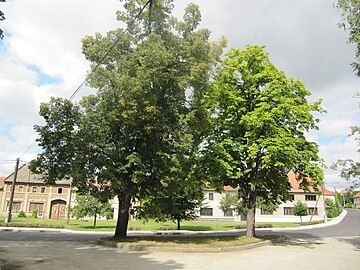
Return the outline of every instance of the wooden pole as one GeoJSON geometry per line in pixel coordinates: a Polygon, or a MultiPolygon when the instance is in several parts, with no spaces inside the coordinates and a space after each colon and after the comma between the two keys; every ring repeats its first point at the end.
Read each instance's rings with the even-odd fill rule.
{"type": "Polygon", "coordinates": [[[7,210],[6,214],[5,223],[7,223],[11,222],[12,216],[11,212],[12,210],[13,198],[14,200],[15,187],[17,178],[19,163],[19,158],[17,158],[15,168],[14,175],[12,183],[10,199],[7,210]]]}

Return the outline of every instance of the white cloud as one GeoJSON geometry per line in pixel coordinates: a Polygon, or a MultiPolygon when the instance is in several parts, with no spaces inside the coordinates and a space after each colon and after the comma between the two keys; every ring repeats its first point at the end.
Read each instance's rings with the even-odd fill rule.
{"type": "MultiPolygon", "coordinates": [[[[340,158],[358,158],[357,145],[353,138],[348,138],[349,126],[359,125],[359,100],[352,97],[360,90],[359,79],[355,78],[350,66],[354,56],[354,47],[346,43],[347,34],[336,26],[340,19],[340,12],[335,9],[331,0],[280,0],[276,1],[260,0],[255,1],[247,0],[234,1],[230,0],[215,1],[203,0],[173,1],[176,6],[176,16],[180,17],[186,4],[192,2],[199,4],[202,12],[202,26],[210,29],[214,40],[223,35],[229,40],[229,47],[243,47],[247,44],[266,45],[271,59],[275,65],[289,76],[301,79],[313,94],[312,99],[324,98],[323,107],[329,112],[325,115],[321,115],[320,131],[309,134],[309,138],[319,143],[321,154],[329,164],[340,158]]],[[[81,38],[99,32],[104,33],[121,25],[116,20],[115,11],[121,8],[122,3],[117,0],[94,1],[80,0],[75,1],[45,0],[17,0],[0,4],[7,17],[2,26],[8,34],[0,45],[0,117],[12,124],[11,137],[0,137],[0,160],[14,159],[32,143],[36,135],[31,126],[41,121],[38,115],[40,102],[48,101],[50,96],[69,97],[82,81],[90,66],[81,53],[81,38]],[[37,73],[29,69],[29,65],[34,65],[47,75],[61,79],[61,83],[37,86],[37,73]]],[[[341,182],[333,171],[326,171],[326,182],[341,182]]],[[[9,173],[13,166],[0,165],[0,175],[9,173]]],[[[84,87],[77,98],[92,91],[84,87]]],[[[23,155],[26,160],[33,158],[34,153],[23,155]]]]}

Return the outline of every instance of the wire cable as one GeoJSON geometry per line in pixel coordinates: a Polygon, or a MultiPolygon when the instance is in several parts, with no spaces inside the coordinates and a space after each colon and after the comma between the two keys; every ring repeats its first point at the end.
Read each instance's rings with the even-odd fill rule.
{"type": "MultiPolygon", "coordinates": [[[[120,40],[118,37],[115,41],[109,48],[104,55],[100,60],[90,71],[85,77],[85,78],[72,94],[68,100],[72,101],[85,85],[90,75],[95,72],[108,56],[112,50],[113,50],[120,40]]],[[[125,31],[129,31],[129,29],[133,24],[140,16],[147,6],[150,5],[150,9],[151,9],[153,0],[149,0],[132,19],[129,23],[125,31]]],[[[29,151],[35,146],[36,142],[31,143],[21,155],[23,155],[29,151]]]]}

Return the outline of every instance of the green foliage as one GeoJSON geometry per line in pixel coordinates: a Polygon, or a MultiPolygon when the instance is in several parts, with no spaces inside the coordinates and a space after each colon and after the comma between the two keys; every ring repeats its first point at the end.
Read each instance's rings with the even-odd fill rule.
{"type": "Polygon", "coordinates": [[[224,212],[226,212],[230,210],[235,210],[235,211],[238,215],[242,215],[246,216],[247,213],[246,208],[246,207],[242,202],[238,194],[238,193],[234,194],[227,194],[221,199],[219,208],[224,212]]]}
{"type": "Polygon", "coordinates": [[[18,217],[21,218],[26,218],[26,216],[25,212],[21,210],[18,214],[18,217]]]}
{"type": "Polygon", "coordinates": [[[93,196],[89,193],[82,195],[78,195],[76,199],[77,200],[77,204],[73,207],[72,211],[72,215],[78,219],[81,218],[90,217],[94,217],[94,225],[92,226],[96,227],[96,220],[97,216],[102,216],[107,217],[112,214],[112,209],[110,204],[106,201],[104,202],[93,196]]]}
{"type": "Polygon", "coordinates": [[[325,203],[329,208],[326,209],[327,217],[330,218],[334,218],[340,215],[341,211],[342,211],[340,206],[339,208],[339,204],[335,203],[332,199],[328,198],[326,198],[325,201],[325,203]]]}
{"type": "Polygon", "coordinates": [[[306,203],[301,203],[303,202],[299,201],[298,202],[294,204],[293,210],[293,214],[300,217],[300,221],[302,222],[302,216],[304,216],[308,215],[308,209],[306,203]]]}
{"type": "Polygon", "coordinates": [[[32,216],[33,218],[37,218],[38,216],[38,210],[37,209],[33,209],[32,212],[32,216]]]}
{"type": "MultiPolygon", "coordinates": [[[[341,160],[339,159],[330,167],[334,170],[340,170],[340,176],[345,179],[349,181],[353,181],[353,183],[352,188],[353,188],[357,187],[360,183],[358,179],[360,175],[360,163],[350,159],[341,160]]],[[[351,127],[351,131],[350,136],[355,136],[355,140],[359,141],[360,137],[359,138],[360,132],[360,127],[356,126],[352,126],[354,127],[351,127]]],[[[358,153],[359,151],[360,149],[358,149],[358,153]]]]}
{"type": "Polygon", "coordinates": [[[322,167],[324,162],[318,155],[318,147],[316,143],[308,141],[304,135],[309,131],[317,128],[318,119],[313,116],[312,112],[323,112],[319,101],[309,103],[307,99],[310,93],[299,80],[288,78],[271,63],[269,58],[263,47],[255,46],[248,46],[245,50],[231,49],[224,60],[222,66],[212,87],[206,96],[206,100],[211,116],[211,123],[210,134],[206,139],[200,154],[199,171],[203,178],[211,182],[212,186],[220,190],[225,185],[229,185],[239,190],[240,198],[248,210],[248,220],[252,229],[249,236],[254,236],[255,212],[257,196],[261,198],[265,204],[276,204],[287,199],[290,186],[287,174],[292,171],[296,174],[302,188],[307,189],[311,186],[317,188],[322,183],[323,177],[322,167]]]}
{"type": "Polygon", "coordinates": [[[144,5],[143,0],[129,0],[124,2],[125,10],[117,13],[118,19],[127,25],[127,30],[119,29],[109,32],[104,36],[98,33],[83,39],[82,51],[94,70],[90,75],[87,83],[98,91],[95,95],[84,97],[79,104],[72,104],[69,100],[51,99],[50,103],[41,105],[40,115],[45,118],[45,125],[35,127],[39,135],[38,143],[44,150],[31,165],[32,170],[46,176],[48,184],[64,177],[72,177],[73,185],[83,192],[90,192],[104,199],[117,195],[120,202],[120,213],[116,235],[125,238],[130,202],[136,198],[142,201],[175,181],[183,181],[191,175],[194,153],[208,128],[207,114],[202,101],[204,93],[209,84],[211,75],[227,42],[223,39],[218,42],[209,42],[210,30],[196,28],[200,21],[200,12],[196,5],[190,4],[185,11],[184,20],[180,21],[172,17],[173,1],[152,0],[151,10],[144,10],[134,22],[134,17],[144,5]]]}
{"type": "Polygon", "coordinates": [[[197,218],[197,210],[201,205],[204,198],[203,196],[202,183],[193,179],[182,178],[182,181],[175,181],[169,182],[162,188],[155,192],[145,200],[138,210],[138,218],[154,218],[158,222],[163,222],[167,220],[170,220],[177,223],[177,229],[181,230],[181,220],[192,220],[197,218]]]}
{"type": "Polygon", "coordinates": [[[351,43],[355,43],[356,47],[355,58],[354,62],[351,64],[357,76],[360,77],[360,15],[360,0],[338,0],[336,5],[338,9],[341,9],[342,13],[342,20],[339,24],[339,27],[343,29],[349,33],[348,42],[351,43]]]}

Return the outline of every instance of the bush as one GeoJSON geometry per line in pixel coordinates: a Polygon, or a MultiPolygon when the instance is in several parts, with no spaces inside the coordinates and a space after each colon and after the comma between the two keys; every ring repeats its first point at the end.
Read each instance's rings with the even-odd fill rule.
{"type": "Polygon", "coordinates": [[[18,215],[19,218],[23,218],[27,216],[26,215],[24,211],[20,211],[18,215]]]}
{"type": "Polygon", "coordinates": [[[336,207],[331,207],[333,208],[327,209],[327,217],[330,218],[334,218],[340,215],[341,211],[340,209],[336,207]]]}
{"type": "Polygon", "coordinates": [[[37,209],[33,209],[32,213],[32,217],[35,218],[37,218],[37,213],[38,213],[37,209]]]}

